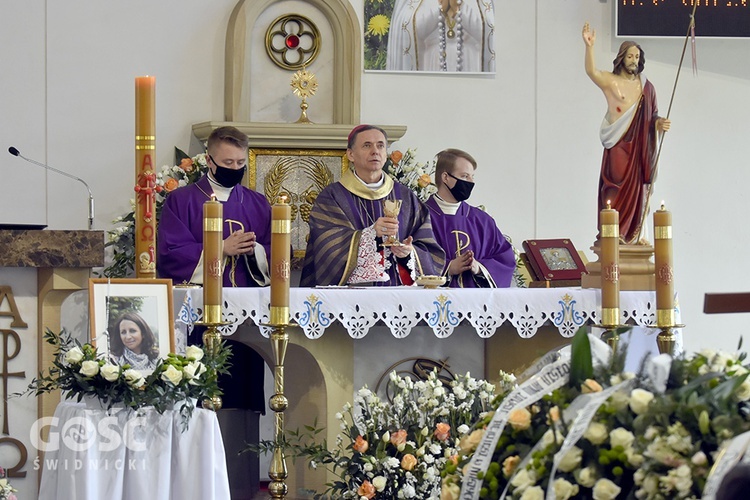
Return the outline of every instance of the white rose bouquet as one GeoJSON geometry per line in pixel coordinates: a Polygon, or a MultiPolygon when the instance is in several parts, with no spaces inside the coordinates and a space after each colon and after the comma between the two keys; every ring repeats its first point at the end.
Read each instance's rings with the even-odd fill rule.
{"type": "Polygon", "coordinates": [[[154,407],[160,413],[169,408],[179,408],[186,427],[196,400],[221,395],[217,382],[219,373],[226,373],[229,366],[230,349],[222,343],[215,352],[206,352],[198,346],[188,346],[185,356],[171,353],[164,359],[159,360],[153,372],[145,374],[127,365],[118,365],[100,355],[92,344],[77,344],[65,330],[58,335],[48,330],[45,334],[45,340],[56,347],[55,359],[51,368],[32,381],[25,393],[36,395],[62,389],[66,398],[76,398],[80,402],[85,396],[97,398],[104,407],[110,408],[117,404],[136,410],[148,406],[154,407]]]}

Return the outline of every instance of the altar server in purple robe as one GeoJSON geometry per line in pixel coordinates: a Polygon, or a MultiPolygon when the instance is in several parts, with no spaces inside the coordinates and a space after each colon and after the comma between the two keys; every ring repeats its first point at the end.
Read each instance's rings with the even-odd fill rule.
{"type": "Polygon", "coordinates": [[[348,138],[347,156],[353,168],[343,173],[341,179],[323,189],[317,197],[309,218],[309,237],[301,280],[301,286],[363,284],[385,286],[412,285],[418,276],[439,274],[443,269],[445,257],[433,234],[428,211],[412,191],[383,172],[383,167],[387,158],[387,137],[385,131],[372,125],[361,125],[354,128],[348,138]],[[385,216],[383,208],[385,199],[402,201],[398,217],[385,216]],[[383,240],[389,236],[395,236],[403,244],[399,246],[382,246],[383,240]]]}
{"type": "Polygon", "coordinates": [[[445,251],[448,261],[443,273],[450,278],[449,286],[463,288],[486,288],[509,287],[515,268],[515,258],[513,248],[500,231],[492,217],[483,211],[466,203],[474,186],[474,175],[477,165],[476,161],[469,153],[456,149],[447,149],[437,154],[435,178],[438,191],[427,202],[436,238],[445,251]]]}
{"type": "Polygon", "coordinates": [[[163,206],[158,228],[157,245],[157,272],[160,277],[173,279],[175,283],[203,283],[203,203],[214,197],[223,204],[224,258],[223,287],[254,287],[269,285],[269,271],[271,207],[265,196],[241,185],[248,159],[248,137],[235,127],[220,127],[213,131],[208,139],[207,152],[208,173],[193,184],[177,189],[168,195],[163,206]]]}

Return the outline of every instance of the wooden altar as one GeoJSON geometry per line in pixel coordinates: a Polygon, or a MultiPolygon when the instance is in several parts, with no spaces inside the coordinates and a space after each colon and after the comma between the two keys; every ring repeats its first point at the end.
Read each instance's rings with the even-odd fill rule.
{"type": "MultiPolygon", "coordinates": [[[[291,288],[290,315],[299,327],[290,330],[290,343],[286,358],[285,393],[290,403],[285,415],[285,427],[291,430],[318,422],[318,427],[326,427],[323,438],[334,443],[340,427],[334,415],[353,398],[354,391],[365,385],[374,389],[391,370],[409,371],[418,359],[431,360],[439,364],[445,361],[449,370],[456,374],[470,372],[474,376],[497,381],[499,370],[517,371],[528,366],[539,356],[552,349],[568,344],[579,327],[598,323],[600,291],[580,288],[534,289],[424,289],[417,287],[324,287],[320,288],[291,288]]],[[[224,289],[224,320],[230,323],[222,333],[229,338],[250,345],[273,367],[273,360],[268,333],[261,325],[268,322],[270,293],[268,288],[224,289]]],[[[633,358],[630,365],[636,368],[643,354],[657,353],[656,331],[648,327],[655,322],[654,292],[632,292],[621,293],[621,321],[636,327],[622,342],[630,341],[633,358]]],[[[175,294],[177,349],[184,349],[188,330],[201,318],[202,294],[201,289],[176,289],[175,294]]],[[[320,488],[328,479],[322,470],[312,472],[300,461],[290,466],[289,489],[293,493],[297,487],[320,488]]]]}

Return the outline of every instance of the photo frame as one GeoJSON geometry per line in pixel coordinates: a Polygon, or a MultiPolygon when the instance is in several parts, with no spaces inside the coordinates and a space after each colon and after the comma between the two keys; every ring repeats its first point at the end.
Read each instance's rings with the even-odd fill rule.
{"type": "Polygon", "coordinates": [[[301,268],[301,262],[304,257],[309,231],[308,221],[310,211],[317,195],[328,185],[339,180],[341,176],[350,166],[345,149],[337,150],[295,149],[270,149],[250,148],[249,153],[247,179],[247,187],[263,194],[272,205],[280,194],[286,194],[291,206],[291,240],[293,251],[293,268],[301,268]]]}
{"type": "Polygon", "coordinates": [[[570,239],[548,239],[544,240],[524,240],[523,245],[534,278],[538,281],[581,280],[581,275],[586,272],[585,265],[570,239]]]}
{"type": "Polygon", "coordinates": [[[172,279],[126,279],[90,278],[89,283],[89,305],[90,341],[97,349],[98,353],[118,364],[130,364],[133,368],[149,374],[159,358],[164,358],[175,349],[174,327],[173,290],[172,279]],[[124,331],[122,337],[117,330],[124,331]]]}

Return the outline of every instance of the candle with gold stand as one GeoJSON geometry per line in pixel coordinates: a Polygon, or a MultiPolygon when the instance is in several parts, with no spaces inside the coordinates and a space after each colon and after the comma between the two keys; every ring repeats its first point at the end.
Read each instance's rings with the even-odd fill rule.
{"type": "Polygon", "coordinates": [[[608,200],[607,207],[600,212],[600,230],[601,264],[602,268],[601,275],[602,324],[606,326],[618,326],[620,321],[619,302],[619,213],[612,208],[608,200]]]}
{"type": "Polygon", "coordinates": [[[601,324],[607,331],[602,335],[610,346],[615,350],[619,339],[616,329],[620,325],[619,290],[619,213],[612,209],[609,200],[606,208],[600,211],[601,283],[601,324]]]}
{"type": "Polygon", "coordinates": [[[286,479],[288,475],[283,447],[284,437],[284,412],[288,406],[288,401],[284,393],[284,365],[289,336],[287,330],[290,326],[289,301],[290,292],[291,246],[291,209],[286,196],[282,195],[272,207],[271,236],[271,251],[270,312],[271,342],[274,359],[274,394],[269,401],[269,406],[275,413],[275,445],[269,469],[270,482],[268,488],[271,498],[285,498],[287,491],[286,479]]]}
{"type": "Polygon", "coordinates": [[[156,233],[155,200],[155,193],[161,191],[161,186],[156,185],[155,160],[155,77],[150,76],[136,78],[135,83],[135,189],[136,194],[135,215],[135,269],[137,278],[156,278],[156,264],[155,237],[156,233]]]}
{"type": "Polygon", "coordinates": [[[270,304],[270,324],[289,324],[289,305],[290,271],[291,267],[290,258],[291,236],[291,207],[288,203],[286,196],[282,195],[272,207],[271,249],[270,304]]]}
{"type": "Polygon", "coordinates": [[[213,197],[203,204],[203,287],[204,319],[206,323],[218,323],[222,321],[223,281],[223,205],[213,197]]]}
{"type": "MultiPolygon", "coordinates": [[[[223,290],[223,205],[213,197],[204,203],[203,208],[203,300],[204,313],[202,324],[208,327],[203,335],[204,349],[212,355],[216,355],[223,337],[217,328],[224,323],[222,320],[223,290]]],[[[218,395],[202,401],[203,407],[216,411],[222,407],[222,399],[218,395]]]]}
{"type": "Polygon", "coordinates": [[[656,341],[661,353],[672,353],[677,339],[672,329],[676,326],[675,319],[672,230],[672,214],[666,209],[663,200],[660,209],[653,214],[654,230],[655,274],[657,321],[657,327],[661,329],[656,341]]]}

